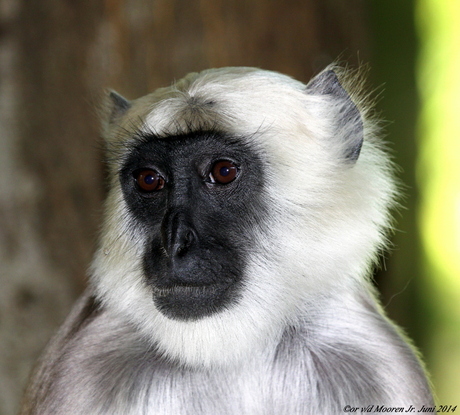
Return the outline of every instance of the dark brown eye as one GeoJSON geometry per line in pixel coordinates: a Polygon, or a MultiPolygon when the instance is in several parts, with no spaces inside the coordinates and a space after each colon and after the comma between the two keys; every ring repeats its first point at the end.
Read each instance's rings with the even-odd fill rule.
{"type": "Polygon", "coordinates": [[[213,183],[226,184],[230,183],[236,178],[238,173],[238,169],[236,165],[229,161],[225,160],[220,160],[222,161],[218,161],[214,164],[210,173],[210,178],[213,183]]]}
{"type": "Polygon", "coordinates": [[[162,176],[158,175],[160,174],[154,170],[150,169],[142,169],[134,172],[134,177],[138,186],[142,191],[147,192],[151,192],[158,191],[164,188],[165,182],[162,176]]]}

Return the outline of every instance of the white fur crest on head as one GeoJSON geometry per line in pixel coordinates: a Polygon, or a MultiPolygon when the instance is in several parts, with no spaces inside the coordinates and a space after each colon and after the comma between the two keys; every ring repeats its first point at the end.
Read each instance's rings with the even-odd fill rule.
{"type": "MultiPolygon", "coordinates": [[[[300,312],[305,312],[312,296],[327,296],[351,285],[364,284],[370,270],[385,242],[385,235],[390,223],[389,209],[393,203],[396,190],[391,174],[391,163],[375,138],[375,126],[364,117],[364,141],[360,157],[352,164],[344,162],[345,148],[351,144],[336,134],[335,124],[343,104],[326,95],[308,92],[305,85],[281,74],[250,68],[223,68],[189,75],[169,88],[164,88],[132,102],[127,113],[106,129],[107,140],[120,156],[111,163],[116,174],[122,161],[141,131],[164,137],[199,130],[219,130],[248,142],[265,157],[267,199],[271,210],[258,236],[258,243],[250,260],[241,301],[232,308],[196,321],[185,322],[168,319],[155,308],[150,289],[145,285],[142,268],[143,236],[135,232],[117,180],[113,180],[107,203],[106,217],[99,250],[92,266],[92,281],[103,303],[135,323],[166,357],[191,365],[211,365],[230,364],[253,352],[270,349],[267,342],[275,344],[286,324],[293,323],[300,312]]],[[[340,134],[348,135],[357,125],[343,125],[340,134]]]]}

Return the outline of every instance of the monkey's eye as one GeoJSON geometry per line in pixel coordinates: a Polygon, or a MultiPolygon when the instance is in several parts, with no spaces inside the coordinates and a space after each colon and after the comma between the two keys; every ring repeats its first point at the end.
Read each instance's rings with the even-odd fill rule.
{"type": "Polygon", "coordinates": [[[238,173],[238,169],[236,165],[230,161],[224,160],[220,160],[215,163],[212,167],[209,177],[212,183],[227,184],[233,181],[237,177],[238,173]]]}
{"type": "Polygon", "coordinates": [[[134,172],[133,175],[140,190],[144,192],[154,192],[163,189],[165,185],[165,181],[163,177],[156,171],[152,169],[142,169],[134,172]]]}

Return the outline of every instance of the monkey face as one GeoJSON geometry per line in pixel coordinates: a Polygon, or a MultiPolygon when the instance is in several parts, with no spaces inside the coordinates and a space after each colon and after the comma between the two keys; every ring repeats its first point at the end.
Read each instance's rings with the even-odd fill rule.
{"type": "Polygon", "coordinates": [[[261,224],[265,209],[263,198],[263,166],[256,151],[239,141],[215,132],[196,132],[191,134],[161,138],[150,135],[143,136],[131,152],[120,172],[120,180],[124,197],[133,221],[137,224],[144,236],[145,244],[142,264],[145,281],[151,289],[155,306],[166,316],[174,319],[187,320],[208,316],[237,303],[244,280],[245,269],[254,236],[252,231],[261,224]]]}
{"type": "Polygon", "coordinates": [[[305,305],[328,293],[340,295],[367,273],[384,241],[382,236],[389,225],[388,207],[392,202],[395,191],[390,177],[391,167],[378,145],[373,144],[372,129],[366,129],[358,109],[331,70],[326,70],[307,85],[280,74],[249,68],[223,68],[189,75],[172,86],[130,102],[113,92],[109,94],[103,134],[106,138],[110,183],[100,245],[91,268],[91,282],[101,302],[141,331],[162,354],[187,365],[221,365],[264,350],[268,341],[282,335],[286,323],[295,324],[305,305]]]}

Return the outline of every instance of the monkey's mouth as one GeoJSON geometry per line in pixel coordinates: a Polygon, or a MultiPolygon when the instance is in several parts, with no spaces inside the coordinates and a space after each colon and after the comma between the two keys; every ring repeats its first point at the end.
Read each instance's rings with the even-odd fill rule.
{"type": "Polygon", "coordinates": [[[159,311],[169,318],[180,320],[194,320],[210,316],[223,310],[236,299],[238,290],[236,284],[227,282],[218,282],[220,283],[200,284],[175,284],[165,287],[160,287],[155,284],[151,285],[154,302],[159,311]]]}
{"type": "Polygon", "coordinates": [[[216,284],[175,284],[168,287],[159,287],[152,284],[152,289],[154,296],[158,298],[165,297],[172,295],[209,295],[208,290],[217,290],[216,284]]]}

